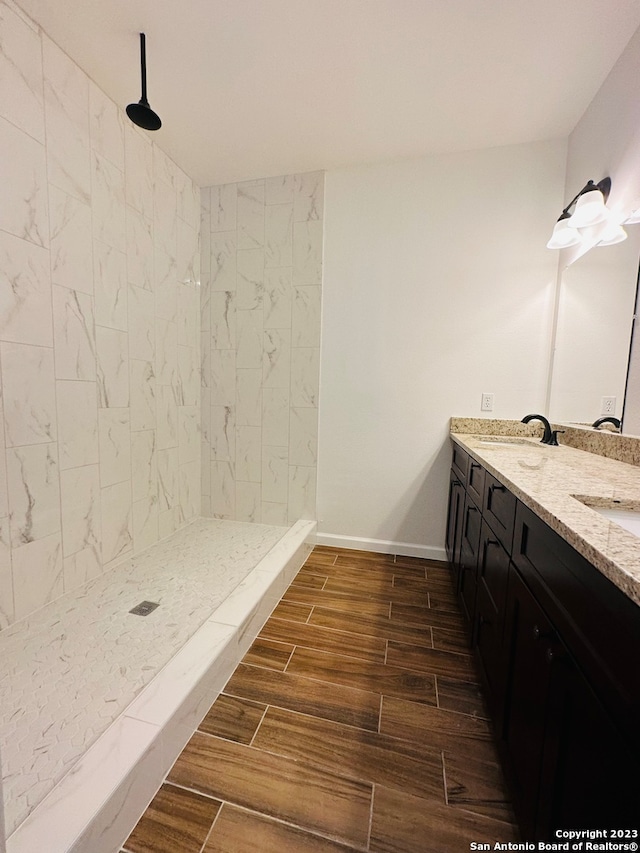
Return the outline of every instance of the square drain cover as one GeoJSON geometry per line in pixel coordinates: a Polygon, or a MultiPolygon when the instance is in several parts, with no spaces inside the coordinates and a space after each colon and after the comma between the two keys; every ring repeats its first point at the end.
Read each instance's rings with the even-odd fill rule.
{"type": "Polygon", "coordinates": [[[156,609],[160,604],[148,601],[144,601],[139,604],[130,610],[129,612],[135,615],[146,616],[156,609]]]}

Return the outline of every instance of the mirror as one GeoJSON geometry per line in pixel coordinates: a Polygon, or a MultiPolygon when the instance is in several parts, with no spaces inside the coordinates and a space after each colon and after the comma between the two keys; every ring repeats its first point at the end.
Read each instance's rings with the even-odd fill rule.
{"type": "MultiPolygon", "coordinates": [[[[640,225],[627,226],[628,239],[613,246],[593,248],[563,271],[559,292],[555,346],[549,397],[549,418],[554,421],[589,425],[604,413],[603,398],[615,398],[610,414],[618,418],[622,417],[636,294],[640,248],[640,225]]],[[[629,432],[624,423],[623,430],[629,432]]]]}

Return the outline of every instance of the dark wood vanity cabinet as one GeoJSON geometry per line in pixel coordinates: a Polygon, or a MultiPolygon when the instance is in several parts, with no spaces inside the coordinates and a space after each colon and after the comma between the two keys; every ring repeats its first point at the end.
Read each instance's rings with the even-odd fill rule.
{"type": "Polygon", "coordinates": [[[460,550],[458,559],[459,597],[470,626],[471,639],[481,670],[523,840],[554,840],[555,828],[636,829],[640,810],[640,682],[636,657],[640,648],[640,612],[635,604],[487,471],[479,473],[476,460],[468,456],[465,496],[457,499],[460,550]],[[482,481],[482,493],[479,505],[477,486],[472,494],[468,487],[471,465],[476,485],[482,481]]]}

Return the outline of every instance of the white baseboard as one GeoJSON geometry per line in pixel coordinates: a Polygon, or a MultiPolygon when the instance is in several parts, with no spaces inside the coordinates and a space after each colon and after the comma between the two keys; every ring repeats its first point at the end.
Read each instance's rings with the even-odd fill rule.
{"type": "Polygon", "coordinates": [[[317,532],[316,537],[316,544],[326,546],[368,551],[379,553],[418,557],[433,560],[447,562],[445,549],[441,547],[429,546],[389,540],[372,539],[324,533],[317,532]]]}

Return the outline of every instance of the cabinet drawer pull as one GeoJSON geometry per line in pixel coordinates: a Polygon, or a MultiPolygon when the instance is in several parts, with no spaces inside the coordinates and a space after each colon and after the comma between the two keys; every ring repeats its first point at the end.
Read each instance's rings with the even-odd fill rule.
{"type": "Polygon", "coordinates": [[[504,485],[500,484],[492,484],[490,487],[490,492],[492,493],[495,491],[502,492],[506,491],[506,487],[504,485]]]}
{"type": "Polygon", "coordinates": [[[546,651],[545,655],[546,659],[549,664],[552,663],[556,656],[553,649],[550,646],[546,651]]]}
{"type": "Polygon", "coordinates": [[[554,635],[552,631],[545,632],[541,630],[539,626],[535,624],[532,631],[533,640],[538,641],[543,638],[552,638],[554,635]]]}

